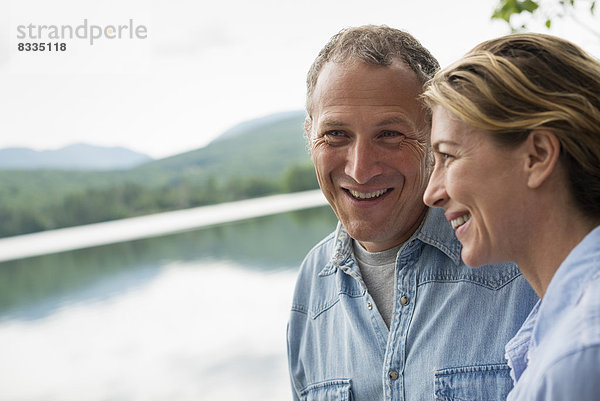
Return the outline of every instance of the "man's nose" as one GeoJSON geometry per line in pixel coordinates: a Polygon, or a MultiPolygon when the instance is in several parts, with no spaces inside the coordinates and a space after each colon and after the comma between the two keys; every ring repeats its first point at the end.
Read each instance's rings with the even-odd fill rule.
{"type": "Polygon", "coordinates": [[[431,207],[444,207],[444,206],[448,199],[448,194],[447,194],[444,181],[445,179],[443,175],[439,170],[434,168],[429,181],[423,197],[424,203],[431,207]]]}
{"type": "Polygon", "coordinates": [[[345,169],[345,174],[349,176],[359,184],[365,184],[371,180],[374,177],[383,173],[383,164],[381,160],[383,156],[380,151],[377,150],[375,145],[366,140],[357,139],[349,149],[349,154],[345,169]]]}

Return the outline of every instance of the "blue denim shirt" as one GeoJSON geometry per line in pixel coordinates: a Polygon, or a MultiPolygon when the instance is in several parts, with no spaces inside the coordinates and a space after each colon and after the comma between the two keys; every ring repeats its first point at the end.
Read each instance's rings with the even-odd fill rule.
{"type": "Polygon", "coordinates": [[[537,304],[518,333],[506,346],[506,352],[516,384],[508,399],[512,401],[528,400],[551,401],[565,400],[584,401],[600,400],[600,227],[597,227],[578,244],[563,262],[552,279],[542,301],[537,304]]]}
{"type": "Polygon", "coordinates": [[[438,400],[484,401],[504,399],[513,385],[504,355],[504,346],[517,331],[538,299],[515,265],[509,264],[472,269],[462,263],[460,257],[461,248],[441,209],[430,209],[422,225],[399,251],[396,262],[395,304],[389,331],[365,285],[353,255],[351,239],[342,226],[312,249],[301,266],[294,296],[288,330],[288,355],[294,400],[405,400],[409,401],[438,400]]]}

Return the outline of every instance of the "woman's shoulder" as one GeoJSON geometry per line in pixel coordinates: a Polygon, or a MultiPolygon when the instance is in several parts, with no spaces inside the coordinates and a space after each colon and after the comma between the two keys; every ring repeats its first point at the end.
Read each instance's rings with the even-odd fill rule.
{"type": "MultiPolygon", "coordinates": [[[[540,348],[546,348],[556,361],[566,359],[573,360],[573,358],[589,349],[597,353],[600,348],[600,271],[593,276],[585,283],[579,294],[570,294],[578,297],[563,313],[555,317],[551,323],[546,320],[553,319],[546,314],[544,318],[545,322],[537,322],[548,330],[548,339],[540,343],[540,348]]],[[[598,363],[600,367],[600,359],[598,363]]]]}

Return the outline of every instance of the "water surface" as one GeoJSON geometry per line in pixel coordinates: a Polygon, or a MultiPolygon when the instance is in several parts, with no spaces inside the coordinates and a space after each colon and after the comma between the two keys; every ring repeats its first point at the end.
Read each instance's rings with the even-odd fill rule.
{"type": "Polygon", "coordinates": [[[282,400],[290,398],[285,349],[285,326],[298,265],[308,250],[335,227],[335,218],[327,207],[261,218],[175,235],[0,263],[0,400],[253,400],[282,400]]]}

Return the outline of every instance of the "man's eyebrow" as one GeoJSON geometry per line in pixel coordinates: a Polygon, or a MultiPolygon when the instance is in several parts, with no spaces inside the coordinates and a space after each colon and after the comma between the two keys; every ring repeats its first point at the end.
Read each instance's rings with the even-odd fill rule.
{"type": "MultiPolygon", "coordinates": [[[[413,125],[410,120],[405,118],[401,116],[397,116],[389,118],[380,121],[375,125],[378,127],[383,127],[391,125],[399,124],[403,124],[411,126],[413,125]]],[[[327,118],[323,120],[319,125],[324,128],[331,128],[344,127],[348,125],[346,122],[340,120],[327,118]]]]}
{"type": "Polygon", "coordinates": [[[396,124],[410,124],[409,120],[403,117],[399,116],[395,116],[395,117],[388,118],[379,122],[377,125],[379,127],[396,124]]]}
{"type": "Polygon", "coordinates": [[[348,125],[344,122],[339,120],[331,119],[324,119],[321,123],[320,125],[323,127],[340,127],[348,125]]]}

